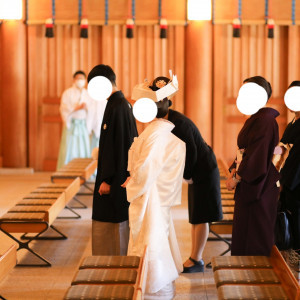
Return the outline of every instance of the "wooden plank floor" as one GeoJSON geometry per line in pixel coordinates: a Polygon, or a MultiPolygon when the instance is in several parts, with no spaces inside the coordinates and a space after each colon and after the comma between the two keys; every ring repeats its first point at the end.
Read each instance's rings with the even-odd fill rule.
{"type": "MultiPolygon", "coordinates": [[[[77,210],[83,217],[78,220],[55,220],[54,225],[69,237],[67,240],[48,241],[40,241],[34,242],[33,248],[52,263],[52,267],[48,268],[38,268],[18,267],[13,269],[0,284],[0,295],[10,300],[21,300],[63,299],[65,292],[69,286],[82,258],[91,254],[91,209],[92,201],[91,196],[81,196],[80,198],[88,205],[88,209],[81,209],[77,210]]],[[[0,175],[0,214],[2,215],[24,195],[26,195],[40,184],[49,181],[50,173],[33,173],[35,174],[17,175],[0,175]]],[[[176,300],[195,299],[217,299],[216,289],[211,269],[205,269],[204,273],[180,275],[176,282],[176,300]]],[[[187,186],[183,183],[183,200],[181,206],[174,208],[173,213],[175,228],[183,260],[184,260],[190,255],[190,226],[188,222],[187,207],[187,186]]],[[[222,242],[208,242],[204,254],[205,263],[209,261],[211,257],[217,255],[227,248],[222,242]]],[[[0,233],[0,253],[3,253],[13,242],[2,233],[0,233]]],[[[32,258],[24,254],[18,253],[19,258],[27,260],[32,258]]],[[[68,212],[63,211],[62,214],[68,214],[68,212]]]]}

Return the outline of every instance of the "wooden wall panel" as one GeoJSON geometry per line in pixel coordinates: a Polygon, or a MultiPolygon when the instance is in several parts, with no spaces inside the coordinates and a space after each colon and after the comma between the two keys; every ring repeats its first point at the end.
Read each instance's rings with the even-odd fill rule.
{"type": "MultiPolygon", "coordinates": [[[[265,0],[243,0],[242,3],[242,16],[241,14],[243,24],[265,24],[265,0]]],[[[274,19],[276,24],[287,25],[292,23],[291,19],[292,5],[292,0],[280,1],[282,0],[269,0],[269,16],[274,19]]],[[[215,0],[215,20],[217,24],[224,23],[232,23],[232,20],[237,17],[238,13],[238,0],[215,0]]],[[[295,12],[296,20],[300,20],[300,6],[296,4],[296,10],[295,12]]]]}
{"type": "Polygon", "coordinates": [[[90,28],[89,32],[92,43],[87,39],[84,40],[79,38],[79,33],[78,26],[67,25],[63,26],[57,26],[55,38],[47,40],[44,36],[44,30],[43,26],[28,26],[29,38],[28,48],[29,62],[28,69],[29,81],[29,165],[37,170],[53,170],[56,164],[61,134],[61,121],[59,115],[59,99],[63,91],[67,88],[71,86],[73,81],[72,76],[76,70],[81,69],[87,73],[95,65],[101,62],[101,52],[99,48],[102,44],[101,39],[101,27],[90,28]],[[50,102],[49,98],[55,100],[50,102]]]}
{"type": "MultiPolygon", "coordinates": [[[[74,2],[73,0],[64,0],[62,1],[57,1],[55,2],[56,14],[55,18],[58,20],[74,20],[78,19],[79,12],[78,9],[78,1],[74,2]]],[[[84,5],[82,8],[82,13],[87,10],[87,5],[86,7],[87,2],[85,0],[84,5]]]]}
{"type": "Polygon", "coordinates": [[[48,0],[31,0],[29,1],[28,2],[28,10],[29,20],[44,20],[44,22],[47,18],[51,18],[52,14],[52,1],[48,0]]]}
{"type": "Polygon", "coordinates": [[[287,122],[286,108],[283,101],[283,97],[287,86],[288,70],[288,44],[287,40],[288,36],[288,28],[285,26],[275,26],[275,39],[267,39],[264,25],[258,25],[244,26],[242,37],[238,39],[232,37],[232,29],[231,25],[216,25],[214,28],[214,89],[214,149],[217,155],[223,157],[229,162],[234,158],[236,150],[236,140],[238,133],[246,119],[237,109],[235,102],[239,89],[242,84],[243,80],[251,76],[260,75],[270,81],[273,88],[273,94],[268,105],[278,110],[281,114],[277,119],[279,126],[281,136],[286,126],[287,122]]]}
{"type": "MultiPolygon", "coordinates": [[[[2,133],[3,119],[2,115],[3,113],[3,99],[0,94],[0,163],[1,163],[0,167],[2,167],[3,159],[2,157],[3,153],[2,133]]],[[[2,52],[2,44],[3,46],[2,37],[2,26],[0,26],[0,57],[3,57],[2,52]]],[[[3,79],[2,72],[0,72],[0,90],[2,90],[2,86],[4,81],[3,79]]],[[[0,59],[0,70],[3,70],[3,60],[0,59]]]]}
{"type": "MultiPolygon", "coordinates": [[[[44,38],[44,25],[28,26],[29,38],[28,48],[29,62],[29,165],[37,170],[53,170],[56,165],[61,133],[61,123],[59,115],[59,100],[63,91],[72,85],[72,75],[76,70],[81,69],[87,73],[96,65],[102,63],[110,65],[115,70],[117,77],[117,85],[124,93],[126,97],[130,100],[132,88],[146,78],[151,80],[160,75],[169,76],[168,70],[172,69],[178,76],[181,91],[174,99],[174,107],[183,113],[184,107],[183,91],[184,87],[184,26],[170,26],[168,30],[169,38],[163,40],[159,38],[159,26],[137,26],[134,30],[135,39],[126,39],[126,25],[98,26],[89,26],[89,39],[79,39],[79,29],[77,25],[57,25],[55,29],[55,36],[52,40],[44,38]]],[[[140,131],[144,126],[139,124],[140,131]]]]}
{"type": "Polygon", "coordinates": [[[186,65],[185,70],[186,74],[185,91],[185,113],[195,124],[199,129],[205,141],[210,145],[212,145],[212,62],[213,58],[212,39],[212,31],[213,29],[211,23],[206,21],[195,21],[189,25],[186,31],[186,65]]]}
{"type": "MultiPolygon", "coordinates": [[[[78,0],[56,0],[55,10],[56,16],[55,15],[56,24],[76,24],[78,20],[78,0]]],[[[143,1],[136,1],[135,14],[137,25],[145,25],[150,22],[152,24],[158,21],[158,0],[145,0],[143,1]]],[[[100,25],[104,24],[105,18],[105,0],[82,0],[82,13],[83,17],[87,17],[90,23],[95,25],[100,25]]],[[[29,0],[29,24],[43,24],[47,18],[51,17],[52,13],[50,0],[29,0]]],[[[174,0],[167,0],[162,2],[162,11],[163,17],[167,17],[170,22],[184,24],[186,17],[186,0],[177,0],[175,5],[174,0]]],[[[129,0],[110,0],[108,5],[109,11],[109,24],[125,24],[126,20],[131,12],[131,5],[128,7],[129,0]]]]}
{"type": "Polygon", "coordinates": [[[1,131],[1,139],[3,162],[4,167],[27,167],[27,100],[26,69],[26,28],[21,21],[5,21],[1,25],[1,66],[0,70],[1,76],[0,91],[1,113],[0,111],[1,131]]]}
{"type": "MultiPolygon", "coordinates": [[[[86,10],[86,16],[87,16],[89,20],[104,20],[105,18],[105,1],[103,0],[85,0],[86,10]]],[[[110,4],[109,7],[109,17],[112,18],[112,13],[114,10],[114,9],[110,4]]],[[[124,7],[124,2],[127,0],[118,0],[118,6],[124,7]]],[[[75,2],[73,0],[74,6],[74,8],[77,7],[75,2]]],[[[116,8],[116,12],[118,12],[117,6],[116,8]]]]}

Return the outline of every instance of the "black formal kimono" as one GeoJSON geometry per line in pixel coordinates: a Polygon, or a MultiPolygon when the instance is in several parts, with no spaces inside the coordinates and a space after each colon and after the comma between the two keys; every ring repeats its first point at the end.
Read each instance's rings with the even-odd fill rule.
{"type": "Polygon", "coordinates": [[[188,118],[179,112],[169,109],[168,120],[172,122],[175,126],[172,133],[186,143],[186,157],[184,173],[184,179],[188,180],[192,178],[194,184],[189,184],[188,191],[189,222],[192,224],[209,223],[207,222],[217,221],[222,219],[222,209],[220,191],[220,177],[218,168],[216,158],[211,148],[205,142],[195,124],[188,118]]]}
{"type": "Polygon", "coordinates": [[[273,153],[279,139],[278,134],[278,125],[275,118],[280,114],[272,108],[263,108],[246,120],[246,121],[238,136],[237,142],[239,149],[244,149],[243,157],[237,172],[241,177],[241,181],[237,186],[235,192],[235,203],[233,227],[231,255],[262,255],[269,256],[274,242],[274,229],[276,217],[279,188],[275,185],[279,178],[279,174],[272,162],[273,153]]]}
{"type": "Polygon", "coordinates": [[[97,221],[106,222],[119,223],[128,220],[128,209],[129,203],[127,202],[126,189],[120,186],[130,174],[127,172],[128,152],[133,140],[137,135],[136,123],[132,111],[132,107],[126,99],[121,91],[117,91],[110,96],[104,114],[101,129],[101,136],[99,144],[98,166],[93,199],[93,208],[92,219],[97,221]],[[99,188],[102,182],[108,183],[111,187],[110,194],[100,196],[99,192],[99,188]]]}
{"type": "Polygon", "coordinates": [[[280,181],[282,186],[282,190],[280,196],[280,200],[285,207],[291,212],[292,220],[292,232],[294,239],[293,245],[293,249],[297,250],[300,249],[300,118],[294,122],[289,123],[282,137],[281,142],[284,144],[291,144],[293,145],[291,149],[283,167],[280,173],[281,177],[280,181]]]}

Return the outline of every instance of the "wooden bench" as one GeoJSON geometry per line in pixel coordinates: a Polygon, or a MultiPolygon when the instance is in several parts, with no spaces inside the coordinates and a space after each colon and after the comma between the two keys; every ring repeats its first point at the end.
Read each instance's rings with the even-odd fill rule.
{"type": "Polygon", "coordinates": [[[77,219],[81,218],[80,214],[73,210],[74,207],[70,206],[69,203],[76,196],[79,191],[80,187],[80,180],[78,176],[70,183],[46,183],[42,184],[33,191],[29,195],[25,196],[26,200],[30,199],[32,201],[28,203],[34,202],[34,199],[39,199],[40,203],[42,203],[54,196],[61,193],[65,193],[65,198],[66,202],[64,208],[70,211],[76,216],[69,216],[57,217],[60,219],[77,219]]]}
{"type": "Polygon", "coordinates": [[[144,291],[145,291],[147,259],[147,249],[145,249],[143,257],[129,256],[92,256],[85,258],[81,265],[72,282],[72,286],[68,290],[65,296],[64,300],[95,299],[131,299],[138,300],[142,299],[144,291]]]}
{"type": "Polygon", "coordinates": [[[97,167],[97,160],[94,160],[90,158],[76,158],[78,159],[74,159],[57,171],[52,174],[51,177],[51,181],[55,183],[65,183],[73,180],[77,177],[79,177],[81,182],[81,185],[85,185],[89,190],[89,188],[86,184],[87,181],[95,171],[97,167]]]}
{"type": "MultiPolygon", "coordinates": [[[[78,177],[80,178],[80,184],[84,186],[89,190],[89,193],[78,193],[78,195],[92,195],[94,190],[90,188],[87,183],[88,180],[95,171],[97,167],[97,160],[90,158],[76,158],[71,161],[60,169],[51,175],[51,181],[54,183],[67,183],[73,180],[78,177]]],[[[81,205],[71,208],[87,208],[87,206],[83,203],[76,197],[73,197],[75,201],[81,205]]]]}
{"type": "Polygon", "coordinates": [[[53,223],[58,216],[58,215],[67,205],[66,194],[69,199],[76,191],[76,185],[77,187],[77,192],[79,188],[79,179],[76,179],[66,186],[65,190],[58,191],[55,193],[39,193],[35,191],[25,196],[19,202],[0,218],[0,230],[5,234],[18,243],[18,250],[25,249],[31,253],[44,263],[40,264],[17,264],[17,266],[51,266],[51,263],[34,251],[29,245],[33,240],[42,239],[66,239],[67,237],[55,227],[54,228],[53,223]],[[50,228],[59,234],[56,236],[42,236],[40,235],[50,228]],[[21,233],[24,233],[20,238],[15,236],[21,233]],[[22,241],[26,238],[26,242],[22,241]],[[31,236],[26,235],[31,233],[31,236]]]}
{"type": "Polygon", "coordinates": [[[220,158],[217,159],[217,163],[219,170],[221,179],[226,179],[229,174],[228,168],[226,163],[225,163],[224,159],[220,158]]]}
{"type": "MultiPolygon", "coordinates": [[[[227,249],[220,254],[221,256],[227,254],[231,249],[231,238],[233,221],[234,205],[234,191],[228,191],[226,187],[225,180],[229,173],[227,166],[223,159],[217,159],[219,170],[222,170],[223,180],[221,175],[220,187],[221,185],[221,195],[222,205],[223,219],[219,221],[209,223],[209,231],[213,236],[208,238],[208,241],[223,241],[227,245],[227,249]],[[225,237],[221,235],[226,235],[225,237]]],[[[205,266],[209,268],[211,267],[211,261],[205,266]]]]}
{"type": "MultiPolygon", "coordinates": [[[[3,255],[0,255],[0,283],[4,277],[13,269],[16,264],[17,258],[16,254],[17,250],[15,249],[17,249],[16,245],[12,245],[3,255]]],[[[0,295],[0,299],[5,299],[5,298],[0,295]]]]}
{"type": "Polygon", "coordinates": [[[300,300],[300,288],[296,279],[293,275],[276,246],[273,247],[270,257],[262,256],[226,256],[214,257],[212,260],[212,265],[214,273],[215,282],[218,289],[218,295],[219,299],[294,299],[300,300]]]}

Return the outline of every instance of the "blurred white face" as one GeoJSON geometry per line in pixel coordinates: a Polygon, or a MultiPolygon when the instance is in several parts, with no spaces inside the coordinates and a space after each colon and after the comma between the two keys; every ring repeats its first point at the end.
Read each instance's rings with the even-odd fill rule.
{"type": "Polygon", "coordinates": [[[259,85],[255,83],[250,82],[242,85],[242,87],[240,88],[236,103],[237,107],[241,113],[245,114],[246,115],[250,115],[254,114],[260,109],[265,106],[268,100],[268,96],[266,90],[262,87],[259,85]]]}
{"type": "Polygon", "coordinates": [[[148,98],[139,98],[135,103],[133,107],[133,114],[136,119],[140,122],[144,123],[148,123],[155,119],[158,110],[157,106],[153,100],[148,98]]]}
{"type": "Polygon", "coordinates": [[[293,112],[299,112],[300,110],[300,87],[298,86],[293,86],[287,90],[284,96],[284,101],[286,106],[293,112]]]}
{"type": "Polygon", "coordinates": [[[89,81],[88,86],[88,93],[91,98],[97,101],[103,101],[108,99],[112,93],[113,89],[113,87],[111,83],[106,77],[102,76],[96,76],[89,81]]]}
{"type": "Polygon", "coordinates": [[[85,86],[86,82],[86,79],[84,75],[82,74],[77,74],[74,78],[74,82],[76,86],[80,89],[81,89],[85,86]]]}

